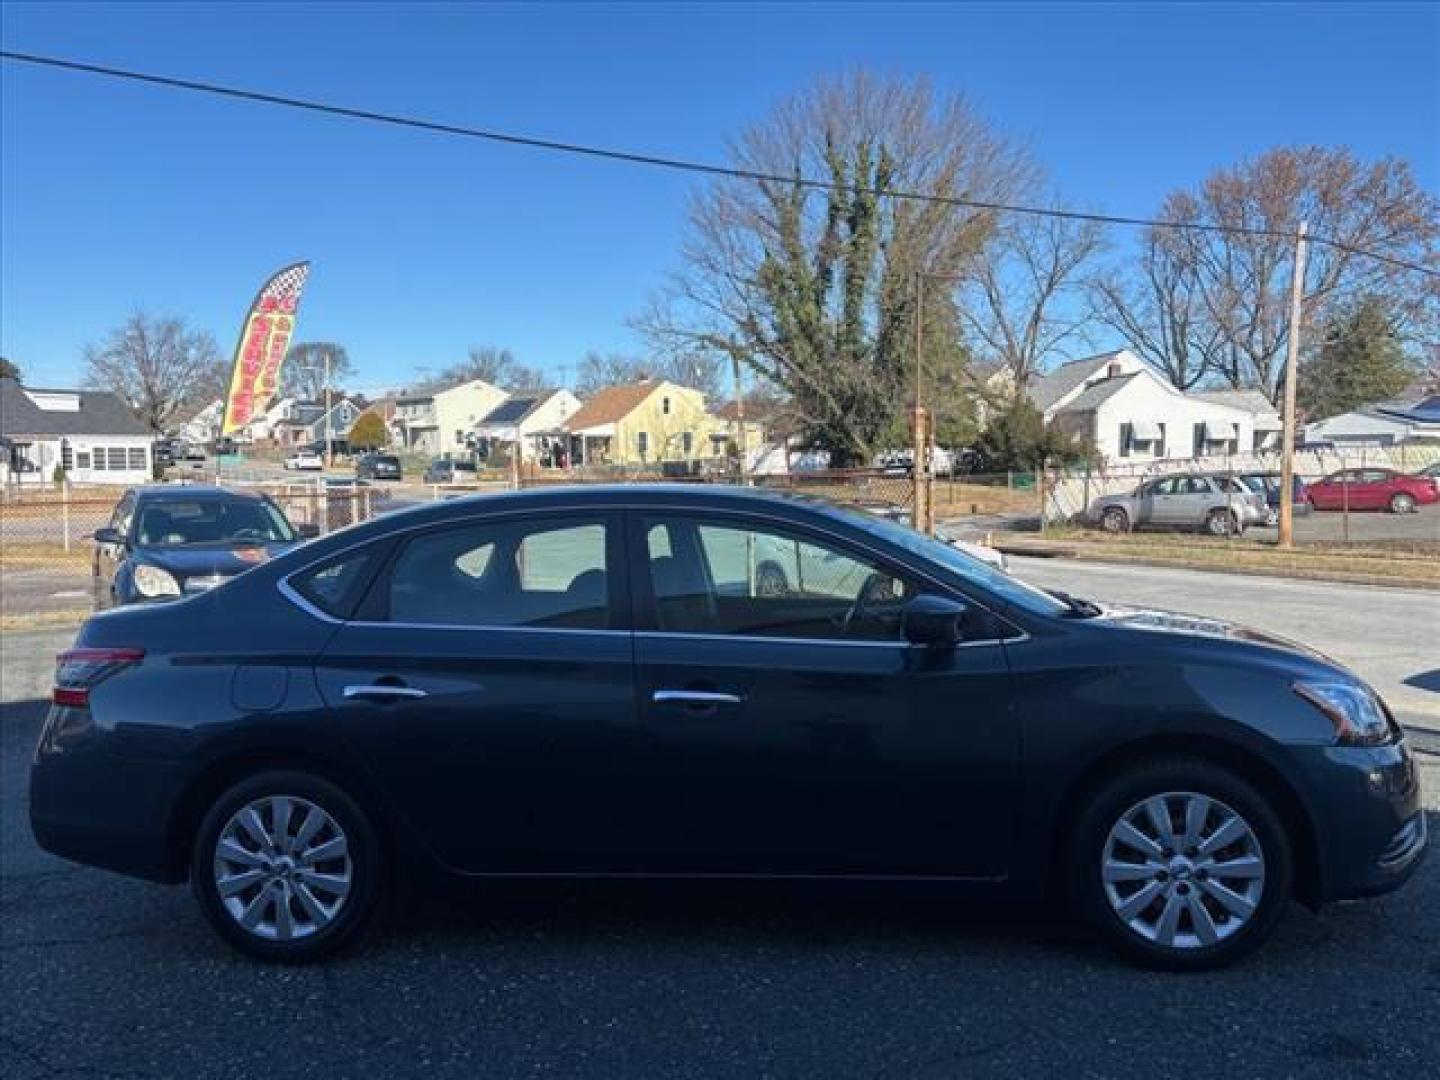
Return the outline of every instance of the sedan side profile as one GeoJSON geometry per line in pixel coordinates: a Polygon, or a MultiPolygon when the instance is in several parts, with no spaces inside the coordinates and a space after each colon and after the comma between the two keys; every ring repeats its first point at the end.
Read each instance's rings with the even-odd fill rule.
{"type": "Polygon", "coordinates": [[[1428,843],[1415,767],[1401,731],[1377,694],[1352,673],[1301,647],[1206,619],[1113,608],[1038,590],[900,524],[792,496],[706,486],[638,485],[527,491],[426,504],[335,533],[181,603],[126,608],[92,618],[63,655],[30,778],[31,827],[43,848],[73,860],[192,888],[217,932],[249,955],[279,961],[316,960],[357,939],[397,880],[440,875],[892,879],[986,889],[1019,898],[1065,895],[1109,944],[1141,963],[1176,969],[1216,967],[1264,942],[1292,897],[1312,906],[1394,890],[1412,873],[1428,843]],[[763,569],[783,558],[783,582],[763,569]]]}
{"type": "Polygon", "coordinates": [[[1383,468],[1343,469],[1307,486],[1307,498],[1316,510],[1386,510],[1397,514],[1414,512],[1419,506],[1440,502],[1440,479],[1406,474],[1383,468]]]}

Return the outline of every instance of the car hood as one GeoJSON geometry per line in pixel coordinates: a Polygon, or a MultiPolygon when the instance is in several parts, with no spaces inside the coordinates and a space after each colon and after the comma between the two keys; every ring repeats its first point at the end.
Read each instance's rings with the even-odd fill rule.
{"type": "Polygon", "coordinates": [[[198,576],[232,576],[249,569],[295,546],[295,543],[226,543],[147,547],[134,551],[134,561],[158,567],[182,578],[198,576]]]}
{"type": "Polygon", "coordinates": [[[1193,637],[1228,640],[1263,646],[1296,654],[1335,666],[1340,666],[1333,659],[1308,646],[1283,637],[1224,620],[1170,611],[1105,603],[1101,605],[1101,614],[1089,624],[1133,630],[1180,634],[1193,637]]]}

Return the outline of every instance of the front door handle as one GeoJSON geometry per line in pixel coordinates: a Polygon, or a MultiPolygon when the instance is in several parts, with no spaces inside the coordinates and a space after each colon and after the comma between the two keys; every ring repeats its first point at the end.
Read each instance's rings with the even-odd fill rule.
{"type": "Polygon", "coordinates": [[[370,684],[366,685],[350,685],[343,688],[343,696],[347,699],[388,698],[421,699],[429,696],[425,690],[401,685],[370,684]]]}
{"type": "Polygon", "coordinates": [[[716,691],[665,689],[660,689],[653,692],[652,701],[657,704],[674,703],[701,705],[740,704],[743,699],[739,696],[731,693],[716,691]]]}

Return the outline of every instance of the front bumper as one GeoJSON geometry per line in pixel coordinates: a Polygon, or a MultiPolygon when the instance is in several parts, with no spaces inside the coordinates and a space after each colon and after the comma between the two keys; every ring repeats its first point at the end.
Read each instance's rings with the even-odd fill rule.
{"type": "Polygon", "coordinates": [[[1400,887],[1422,862],[1428,848],[1429,831],[1418,770],[1407,746],[1402,742],[1388,747],[1320,747],[1305,756],[1314,815],[1321,902],[1336,901],[1379,895],[1400,887]]]}

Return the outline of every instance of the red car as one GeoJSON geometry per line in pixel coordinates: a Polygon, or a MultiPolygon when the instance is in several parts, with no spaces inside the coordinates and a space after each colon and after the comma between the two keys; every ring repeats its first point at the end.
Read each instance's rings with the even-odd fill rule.
{"type": "Polygon", "coordinates": [[[1307,499],[1317,510],[1388,510],[1395,513],[1410,513],[1420,505],[1440,502],[1440,479],[1403,474],[1390,469],[1366,468],[1341,470],[1307,486],[1307,499]]]}

